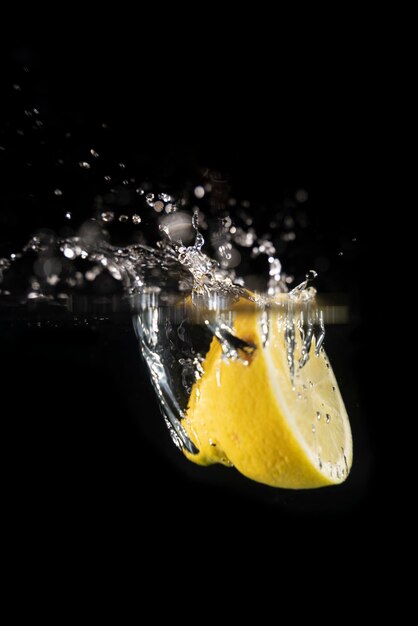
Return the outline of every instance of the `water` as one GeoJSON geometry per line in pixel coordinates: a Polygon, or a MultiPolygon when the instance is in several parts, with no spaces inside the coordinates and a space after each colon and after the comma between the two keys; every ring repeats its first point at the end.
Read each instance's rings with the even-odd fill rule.
{"type": "MultiPolygon", "coordinates": [[[[294,276],[285,271],[282,257],[295,240],[305,220],[303,207],[308,198],[307,191],[300,189],[276,205],[268,228],[258,229],[256,221],[258,207],[245,198],[235,197],[222,175],[206,168],[199,179],[185,181],[181,190],[161,188],[139,178],[126,157],[105,158],[106,142],[101,135],[97,144],[90,141],[72,151],[67,148],[73,141],[73,133],[68,128],[63,134],[64,142],[50,158],[58,170],[51,175],[49,195],[63,218],[60,227],[53,231],[46,225],[35,233],[23,248],[14,250],[0,261],[0,304],[3,308],[26,307],[32,313],[42,310],[45,318],[56,317],[56,311],[68,312],[80,319],[94,318],[121,312],[131,316],[141,352],[172,438],[177,446],[195,454],[198,448],[187,436],[182,425],[193,386],[202,374],[202,365],[212,340],[219,342],[226,362],[239,359],[250,367],[256,346],[234,335],[234,318],[238,303],[250,303],[256,307],[261,322],[263,347],[268,345],[272,308],[280,309],[279,321],[286,345],[289,376],[292,382],[308,361],[312,342],[318,355],[325,337],[324,316],[315,303],[315,291],[311,284],[317,273],[311,270],[300,284],[294,287],[294,276]],[[89,185],[96,191],[90,215],[67,201],[73,180],[80,186],[89,185]],[[295,360],[295,347],[301,340],[301,355],[295,360]],[[72,174],[61,177],[64,170],[72,174]]],[[[32,103],[23,101],[22,126],[34,145],[50,145],[41,113],[32,103]]],[[[22,162],[22,167],[36,167],[37,154],[35,149],[31,163],[22,162]]],[[[110,131],[104,121],[101,126],[104,137],[110,131]]],[[[45,162],[40,157],[41,172],[45,162]]],[[[10,144],[4,150],[7,157],[10,144]]]]}
{"type": "MultiPolygon", "coordinates": [[[[62,237],[47,229],[39,230],[21,251],[0,260],[1,296],[22,303],[34,302],[74,309],[74,304],[109,293],[117,296],[120,305],[131,311],[135,333],[167,426],[175,444],[193,455],[199,451],[196,444],[186,435],[183,425],[192,388],[203,372],[202,364],[214,338],[220,343],[224,360],[239,360],[250,366],[252,357],[257,347],[234,334],[234,317],[241,306],[256,306],[262,324],[263,346],[269,342],[270,311],[275,308],[281,311],[279,318],[287,348],[289,375],[293,382],[296,372],[304,367],[309,358],[311,344],[314,339],[318,355],[324,336],[323,314],[315,305],[315,290],[309,285],[316,275],[313,271],[307,274],[305,281],[288,292],[288,277],[284,274],[274,246],[267,236],[258,237],[248,216],[238,229],[230,216],[223,216],[208,228],[204,214],[196,206],[191,210],[177,208],[183,203],[170,194],[148,192],[145,199],[157,228],[153,245],[142,243],[114,246],[109,229],[116,222],[139,226],[142,217],[135,213],[130,217],[122,212],[116,221],[115,210],[100,210],[96,216],[83,222],[74,236],[62,237]],[[252,256],[266,255],[269,269],[266,287],[262,292],[249,291],[237,270],[236,257],[241,255],[238,249],[251,247],[252,256]],[[204,251],[205,241],[201,228],[205,228],[215,253],[213,257],[204,251]],[[299,361],[295,362],[295,347],[299,337],[303,343],[299,361]]],[[[207,193],[203,186],[196,186],[193,194],[200,199],[207,193]]]]}

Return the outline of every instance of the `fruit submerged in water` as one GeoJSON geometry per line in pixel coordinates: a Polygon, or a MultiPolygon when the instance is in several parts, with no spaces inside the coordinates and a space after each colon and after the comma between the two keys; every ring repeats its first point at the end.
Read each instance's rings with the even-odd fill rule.
{"type": "Polygon", "coordinates": [[[352,462],[352,437],[347,413],[333,371],[322,348],[316,357],[314,346],[310,347],[309,358],[302,368],[297,365],[303,355],[302,337],[295,337],[294,356],[296,366],[293,382],[289,369],[289,349],[279,312],[272,309],[269,313],[267,342],[265,338],[265,323],[258,312],[238,311],[235,316],[234,335],[255,346],[255,350],[250,354],[243,353],[242,358],[233,360],[224,358],[221,344],[215,336],[203,365],[203,374],[193,387],[186,416],[182,423],[187,433],[200,451],[195,455],[185,451],[186,456],[194,462],[203,465],[218,463],[233,465],[248,478],[271,486],[296,489],[311,488],[339,484],[347,478],[352,462]]]}

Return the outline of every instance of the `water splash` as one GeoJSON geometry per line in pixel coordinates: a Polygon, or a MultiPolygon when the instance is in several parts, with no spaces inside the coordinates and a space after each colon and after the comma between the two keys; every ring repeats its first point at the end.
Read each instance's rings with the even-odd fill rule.
{"type": "MultiPolygon", "coordinates": [[[[270,308],[279,307],[283,310],[282,322],[289,374],[293,384],[297,372],[305,366],[310,357],[312,341],[315,341],[315,354],[319,354],[325,333],[323,317],[314,305],[315,290],[310,284],[317,274],[311,269],[304,281],[288,292],[289,277],[284,273],[274,245],[267,235],[258,236],[249,216],[242,218],[240,226],[235,226],[231,215],[223,216],[209,226],[204,212],[195,206],[191,212],[186,209],[183,200],[165,192],[156,193],[142,188],[136,189],[151,212],[158,233],[153,243],[148,243],[143,231],[138,231],[143,242],[124,245],[112,245],[110,229],[131,224],[136,227],[144,223],[145,214],[123,212],[119,214],[98,199],[96,203],[96,216],[82,223],[75,235],[60,237],[46,228],[35,233],[21,252],[0,260],[0,283],[7,283],[7,273],[18,266],[27,279],[26,288],[17,294],[21,301],[47,301],[62,304],[74,293],[116,292],[129,303],[132,312],[134,328],[165,420],[174,443],[191,454],[197,454],[198,450],[183,426],[191,390],[203,373],[202,364],[212,341],[219,341],[225,362],[238,360],[249,366],[258,349],[256,345],[234,334],[234,309],[243,301],[256,307],[261,319],[262,349],[269,342],[270,308]],[[243,277],[239,276],[238,248],[251,250],[251,257],[265,256],[268,262],[268,283],[263,292],[248,291],[243,277]],[[300,336],[302,346],[299,360],[295,362],[295,350],[300,336]]],[[[202,185],[194,188],[194,196],[199,199],[210,197],[210,189],[202,185]]],[[[82,161],[79,167],[89,169],[90,163],[82,161]]],[[[90,155],[96,159],[100,156],[93,148],[90,155]]],[[[72,212],[66,211],[65,217],[72,220],[72,212]]]]}

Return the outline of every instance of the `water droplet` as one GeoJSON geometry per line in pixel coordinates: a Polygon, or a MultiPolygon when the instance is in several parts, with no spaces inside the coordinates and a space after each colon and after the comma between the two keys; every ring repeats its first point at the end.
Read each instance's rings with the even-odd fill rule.
{"type": "Polygon", "coordinates": [[[106,175],[105,174],[104,179],[106,182],[110,182],[111,181],[111,177],[110,175],[106,175]]]}
{"type": "MultiPolygon", "coordinates": [[[[153,205],[154,210],[159,213],[164,210],[164,204],[162,201],[158,200],[153,205]]],[[[151,193],[150,195],[152,195],[151,193]]]]}
{"type": "Polygon", "coordinates": [[[211,439],[209,439],[209,445],[215,447],[216,447],[216,443],[211,439]]]}
{"type": "Polygon", "coordinates": [[[84,169],[90,169],[91,167],[91,166],[88,162],[84,161],[80,161],[82,162],[79,162],[79,166],[84,169]]]}
{"type": "Polygon", "coordinates": [[[315,434],[316,432],[316,428],[314,424],[312,424],[312,433],[315,434]]]}
{"type": "Polygon", "coordinates": [[[57,196],[62,196],[63,194],[62,190],[57,188],[57,189],[54,190],[54,194],[57,196]]]}
{"type": "Polygon", "coordinates": [[[170,195],[165,193],[161,193],[157,196],[164,202],[167,203],[171,201],[171,199],[172,199],[170,195]]]}
{"type": "Polygon", "coordinates": [[[318,410],[316,413],[317,420],[320,421],[321,417],[321,414],[318,410]]]}
{"type": "Polygon", "coordinates": [[[113,221],[114,217],[114,213],[111,211],[106,211],[101,213],[101,220],[105,222],[109,222],[113,221]]]}
{"type": "Polygon", "coordinates": [[[321,470],[323,466],[322,465],[322,461],[319,455],[318,458],[318,465],[321,470]]]}
{"type": "Polygon", "coordinates": [[[332,391],[335,392],[336,390],[335,386],[332,386],[332,391]]]}
{"type": "Polygon", "coordinates": [[[60,280],[59,276],[55,274],[54,274],[47,277],[47,283],[53,286],[57,284],[60,280]]]}
{"type": "Polygon", "coordinates": [[[303,203],[307,201],[309,196],[307,191],[303,189],[300,189],[296,191],[295,196],[296,201],[300,203],[303,203]]]}
{"type": "Polygon", "coordinates": [[[327,413],[326,416],[326,423],[329,424],[331,420],[331,418],[330,414],[327,413]]]}
{"type": "Polygon", "coordinates": [[[309,384],[310,388],[313,388],[314,387],[314,383],[310,380],[309,379],[309,384]]]}
{"type": "Polygon", "coordinates": [[[142,220],[141,221],[141,217],[137,214],[134,214],[132,217],[132,222],[137,225],[138,224],[140,224],[142,220]]]}
{"type": "Polygon", "coordinates": [[[125,169],[126,167],[126,166],[123,162],[119,162],[121,163],[118,163],[118,167],[121,169],[125,169]]]}
{"type": "Polygon", "coordinates": [[[74,251],[71,247],[67,246],[65,246],[63,252],[64,256],[69,259],[73,259],[76,256],[74,251]]]}
{"type": "Polygon", "coordinates": [[[21,86],[19,84],[15,83],[13,85],[13,89],[16,91],[21,91],[21,86]]]}
{"type": "Polygon", "coordinates": [[[343,254],[343,251],[341,251],[337,254],[340,256],[343,256],[344,252],[343,254]]]}
{"type": "Polygon", "coordinates": [[[148,193],[146,196],[146,201],[149,206],[153,207],[154,205],[154,194],[152,193],[148,193]]]}
{"type": "Polygon", "coordinates": [[[122,222],[127,222],[129,218],[127,215],[123,214],[119,216],[119,221],[122,222]]]}
{"type": "Polygon", "coordinates": [[[352,237],[352,242],[357,242],[357,238],[355,236],[353,239],[352,237]]]}
{"type": "Polygon", "coordinates": [[[200,186],[196,186],[194,190],[194,192],[195,196],[199,199],[203,198],[205,194],[205,190],[204,187],[200,186]]]}
{"type": "Polygon", "coordinates": [[[307,272],[306,276],[306,280],[309,281],[311,281],[318,276],[318,274],[315,270],[311,269],[307,272]]]}
{"type": "Polygon", "coordinates": [[[93,157],[97,158],[99,157],[99,153],[97,153],[94,149],[90,149],[90,153],[93,157]]]}
{"type": "Polygon", "coordinates": [[[72,216],[72,213],[69,211],[68,210],[65,214],[65,218],[69,220],[71,220],[72,216]]]}
{"type": "Polygon", "coordinates": [[[136,190],[136,192],[138,195],[142,195],[144,194],[144,190],[142,188],[138,187],[136,190]]]}

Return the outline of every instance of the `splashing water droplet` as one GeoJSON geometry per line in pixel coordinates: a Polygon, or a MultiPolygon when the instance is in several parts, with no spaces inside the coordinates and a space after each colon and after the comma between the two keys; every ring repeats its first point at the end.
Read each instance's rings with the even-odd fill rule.
{"type": "Polygon", "coordinates": [[[155,202],[153,206],[154,210],[159,213],[163,211],[164,207],[164,203],[161,201],[159,200],[155,202]]]}
{"type": "Polygon", "coordinates": [[[102,212],[100,216],[102,221],[105,222],[112,222],[114,218],[114,213],[111,211],[104,211],[106,212],[102,212]]]}
{"type": "Polygon", "coordinates": [[[70,247],[69,246],[65,246],[63,250],[63,253],[66,258],[71,259],[75,258],[76,255],[74,250],[70,247]]]}
{"type": "Polygon", "coordinates": [[[300,189],[296,191],[295,196],[296,201],[300,203],[303,203],[307,201],[309,196],[307,191],[303,189],[300,189]]]}
{"type": "Polygon", "coordinates": [[[199,199],[203,198],[205,194],[205,191],[204,187],[200,186],[196,186],[194,190],[194,195],[199,199]]]}

